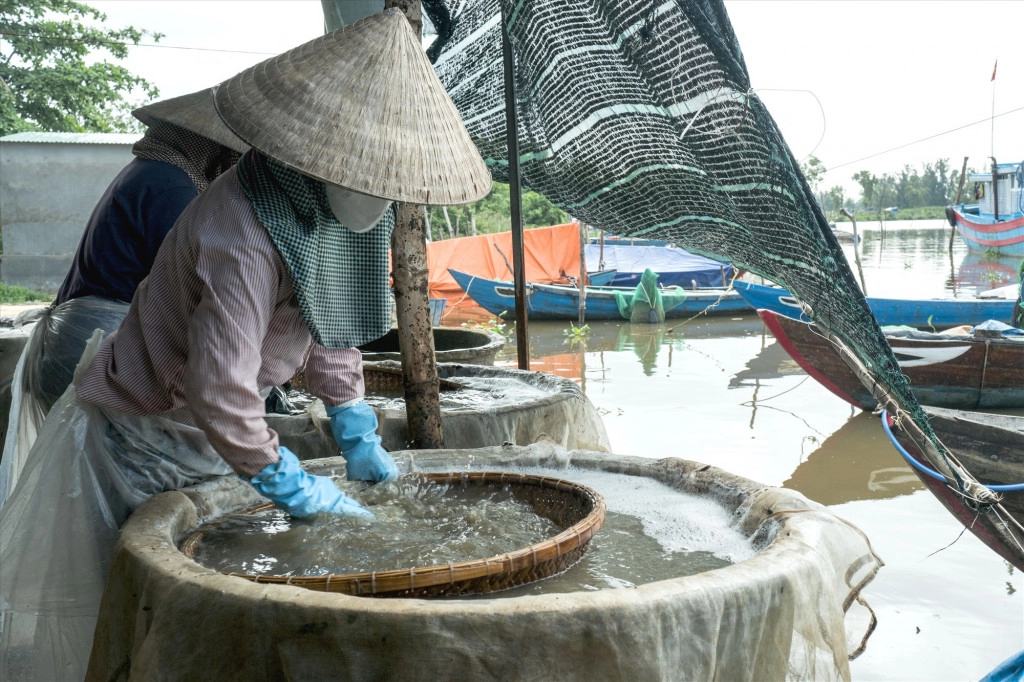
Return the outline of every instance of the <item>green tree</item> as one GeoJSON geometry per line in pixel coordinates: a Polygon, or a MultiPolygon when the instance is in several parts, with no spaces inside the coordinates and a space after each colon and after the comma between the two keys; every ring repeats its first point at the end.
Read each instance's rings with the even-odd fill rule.
{"type": "Polygon", "coordinates": [[[813,155],[808,157],[806,161],[800,163],[800,169],[812,191],[817,195],[818,187],[826,170],[821,161],[813,155]]]}
{"type": "MultiPolygon", "coordinates": [[[[482,199],[472,204],[454,207],[447,207],[447,221],[444,214],[445,210],[439,206],[432,207],[429,214],[432,233],[434,238],[443,239],[448,237],[448,226],[449,220],[455,237],[471,235],[471,226],[475,218],[476,234],[494,233],[510,230],[510,199],[509,186],[504,183],[494,182],[490,193],[482,199]]],[[[522,201],[523,223],[526,228],[547,226],[567,223],[568,215],[553,204],[541,194],[531,191],[524,191],[522,201]]]]}
{"type": "Polygon", "coordinates": [[[101,26],[107,16],[88,5],[70,0],[0,0],[0,135],[29,130],[80,132],[85,131],[106,132],[132,129],[134,125],[128,114],[134,106],[128,99],[133,93],[152,99],[158,95],[158,89],[143,78],[135,76],[124,67],[106,60],[87,63],[87,57],[101,50],[117,61],[128,57],[128,44],[137,44],[146,35],[158,41],[161,35],[131,27],[112,29],[101,26]]]}
{"type": "Polygon", "coordinates": [[[878,178],[866,170],[861,170],[852,176],[852,179],[858,183],[861,187],[861,204],[866,209],[870,208],[875,197],[875,189],[878,183],[878,178]]]}
{"type": "Polygon", "coordinates": [[[523,224],[528,227],[539,227],[567,223],[567,214],[552,203],[542,195],[532,191],[528,191],[523,194],[522,202],[523,224]]]}
{"type": "Polygon", "coordinates": [[[832,218],[837,219],[840,211],[844,206],[845,202],[845,189],[840,185],[835,185],[828,191],[827,198],[829,203],[829,207],[832,213],[832,218]]]}

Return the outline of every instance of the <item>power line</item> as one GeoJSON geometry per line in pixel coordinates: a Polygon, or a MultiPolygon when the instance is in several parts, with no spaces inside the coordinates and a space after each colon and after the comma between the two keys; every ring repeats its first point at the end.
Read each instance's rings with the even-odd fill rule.
{"type": "Polygon", "coordinates": [[[996,118],[1021,111],[1024,111],[1024,107],[1019,107],[978,121],[960,126],[956,128],[932,135],[879,152],[847,162],[842,163],[831,167],[825,171],[828,172],[846,166],[879,156],[907,147],[977,125],[988,122],[996,118]]]}
{"type": "Polygon", "coordinates": [[[43,39],[55,41],[112,45],[129,48],[134,47],[142,47],[213,52],[240,54],[247,54],[261,56],[274,56],[278,53],[211,48],[195,47],[140,43],[129,43],[107,40],[85,40],[78,38],[26,33],[6,32],[0,31],[0,35],[43,39]]]}

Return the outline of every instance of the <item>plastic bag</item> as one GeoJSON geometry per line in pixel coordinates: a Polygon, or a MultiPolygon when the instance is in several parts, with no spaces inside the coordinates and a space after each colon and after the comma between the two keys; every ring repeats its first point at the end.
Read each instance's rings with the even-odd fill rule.
{"type": "Polygon", "coordinates": [[[18,362],[11,386],[12,395],[6,440],[0,462],[0,509],[13,491],[47,413],[69,385],[84,348],[96,329],[109,333],[117,329],[129,308],[128,304],[99,297],[89,296],[66,302],[60,306],[42,311],[18,362]]]}
{"type": "MultiPolygon", "coordinates": [[[[161,416],[138,417],[79,401],[72,383],[47,416],[14,490],[0,514],[0,679],[82,680],[85,674],[102,593],[119,527],[139,504],[154,493],[186,486],[232,471],[212,448],[201,430],[161,416]]],[[[80,367],[88,366],[103,336],[97,330],[82,357],[80,367]]]]}

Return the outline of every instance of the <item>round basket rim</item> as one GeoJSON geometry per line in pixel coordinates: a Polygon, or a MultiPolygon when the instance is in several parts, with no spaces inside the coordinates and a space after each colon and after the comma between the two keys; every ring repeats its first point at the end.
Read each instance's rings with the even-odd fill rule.
{"type": "MultiPolygon", "coordinates": [[[[564,570],[570,565],[558,561],[574,554],[573,563],[585,552],[590,541],[603,524],[606,513],[605,499],[594,490],[580,483],[555,477],[504,471],[460,471],[456,472],[413,472],[412,476],[435,482],[479,482],[505,484],[535,485],[569,493],[589,503],[590,511],[581,519],[550,538],[510,552],[485,558],[399,569],[310,576],[270,576],[224,571],[220,573],[262,584],[282,584],[329,592],[340,592],[358,596],[403,596],[419,592],[444,595],[446,587],[453,594],[467,594],[491,590],[461,591],[458,586],[473,581],[486,583],[517,571],[530,571],[542,573],[536,577],[516,584],[523,584],[564,570]],[[551,566],[554,570],[546,571],[544,566],[551,566]]],[[[215,524],[208,524],[190,532],[180,543],[180,551],[191,560],[206,529],[215,524]]],[[[273,508],[274,504],[267,502],[235,513],[249,514],[273,508]]]]}

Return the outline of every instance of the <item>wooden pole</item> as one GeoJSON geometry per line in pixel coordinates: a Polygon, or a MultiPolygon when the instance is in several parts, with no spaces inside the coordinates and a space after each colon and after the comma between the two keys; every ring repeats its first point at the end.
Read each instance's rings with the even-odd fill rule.
{"type": "Polygon", "coordinates": [[[588,231],[587,226],[583,223],[579,221],[580,253],[580,268],[579,287],[578,324],[582,326],[585,321],[586,297],[587,272],[585,252],[588,231]]]}
{"type": "MultiPolygon", "coordinates": [[[[965,181],[965,177],[968,159],[965,155],[963,162],[959,180],[957,193],[955,203],[956,206],[961,204],[962,193],[965,181]]],[[[953,242],[956,234],[955,220],[953,225],[951,225],[951,231],[949,239],[948,250],[952,257],[953,242]]]]}
{"type": "Polygon", "coordinates": [[[501,24],[505,92],[506,130],[513,256],[513,272],[516,314],[516,328],[518,369],[529,370],[529,340],[526,298],[525,261],[523,238],[523,226],[521,206],[521,191],[514,67],[512,48],[508,35],[504,5],[502,5],[501,24]]]}
{"type": "MultiPolygon", "coordinates": [[[[426,223],[423,206],[399,203],[396,224],[392,237],[392,259],[397,321],[410,447],[427,449],[444,448],[439,401],[439,383],[433,333],[429,308],[428,272],[426,254],[426,223]]],[[[420,0],[386,0],[385,8],[397,8],[405,14],[417,36],[422,33],[422,18],[420,0]]],[[[405,114],[414,118],[419,113],[410,111],[405,114]]]]}
{"type": "Polygon", "coordinates": [[[860,259],[859,250],[859,242],[860,240],[855,216],[844,207],[840,210],[842,214],[850,219],[852,224],[853,238],[853,245],[855,260],[857,266],[862,288],[862,293],[867,296],[866,282],[864,276],[860,259]]]}
{"type": "Polygon", "coordinates": [[[999,215],[999,204],[998,181],[998,165],[995,157],[990,157],[992,163],[991,167],[992,181],[993,221],[997,222],[1000,220],[999,215]]]}

